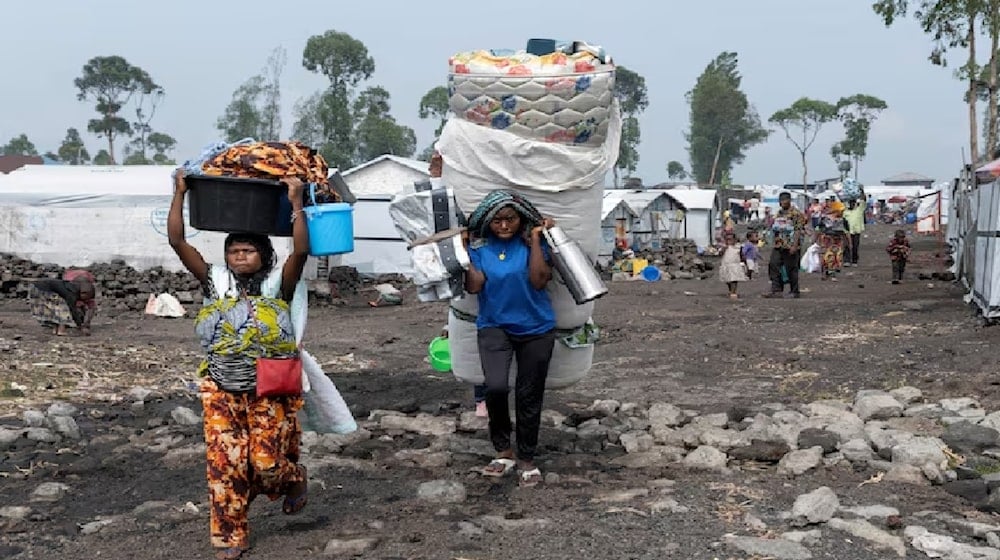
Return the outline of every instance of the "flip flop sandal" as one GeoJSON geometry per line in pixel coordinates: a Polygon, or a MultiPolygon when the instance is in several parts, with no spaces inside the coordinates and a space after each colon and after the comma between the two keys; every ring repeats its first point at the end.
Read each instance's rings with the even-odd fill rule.
{"type": "Polygon", "coordinates": [[[286,494],[282,507],[283,513],[287,515],[294,515],[300,512],[306,506],[308,499],[308,482],[306,470],[304,466],[300,465],[299,468],[303,478],[301,482],[295,483],[295,485],[301,484],[301,492],[295,495],[286,494]]]}
{"type": "Polygon", "coordinates": [[[540,471],[537,467],[526,471],[520,471],[519,476],[519,487],[534,487],[543,481],[542,476],[540,471]]]}
{"type": "Polygon", "coordinates": [[[497,477],[497,478],[505,476],[512,472],[516,464],[513,459],[503,458],[495,458],[488,465],[481,470],[481,475],[489,477],[497,477]]]}
{"type": "Polygon", "coordinates": [[[227,548],[221,548],[216,550],[215,557],[218,560],[237,560],[241,558],[246,549],[241,547],[229,547],[227,548]]]}

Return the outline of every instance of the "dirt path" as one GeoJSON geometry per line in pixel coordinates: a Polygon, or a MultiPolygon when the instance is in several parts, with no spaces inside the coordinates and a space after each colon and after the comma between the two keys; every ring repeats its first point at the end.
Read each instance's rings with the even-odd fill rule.
{"type": "MultiPolygon", "coordinates": [[[[332,539],[373,539],[363,557],[385,559],[498,558],[747,558],[721,544],[723,534],[747,531],[747,513],[776,529],[797,495],[825,484],[836,490],[842,502],[891,504],[907,516],[926,509],[961,512],[971,508],[935,487],[884,484],[857,486],[874,473],[837,466],[796,478],[778,475],[772,467],[745,468],[726,474],[694,473],[672,465],[632,471],[610,463],[624,452],[613,447],[588,453],[562,443],[559,429],[543,429],[541,468],[557,476],[535,491],[518,490],[511,479],[493,483],[469,472],[490,454],[483,431],[460,434],[450,445],[447,465],[415,467],[398,453],[409,448],[436,451],[434,438],[408,433],[382,433],[332,454],[316,443],[308,458],[313,479],[307,512],[298,517],[282,516],[279,504],[255,503],[252,516],[254,548],[248,558],[318,557],[332,539]],[[416,499],[417,484],[439,478],[463,483],[469,496],[458,504],[438,504],[416,499]],[[666,496],[676,504],[658,513],[630,502],[594,501],[612,491],[646,489],[641,501],[666,496]]],[[[917,265],[902,286],[889,285],[889,264],[883,250],[890,229],[877,227],[863,242],[862,267],[847,269],[835,284],[804,274],[802,300],[763,300],[764,279],[740,286],[745,298],[732,303],[719,281],[615,282],[596,313],[603,332],[591,373],[578,386],[547,396],[547,407],[567,414],[587,408],[595,399],[614,399],[644,407],[663,401],[703,413],[763,409],[769,402],[793,406],[819,399],[852,399],[857,390],[917,386],[928,399],[974,396],[989,410],[1000,410],[1000,383],[990,348],[1000,341],[1000,329],[980,327],[953,284],[916,280],[917,265]]],[[[199,356],[189,322],[119,316],[96,319],[93,338],[52,339],[31,323],[22,302],[0,306],[0,390],[0,425],[21,426],[21,412],[63,399],[75,404],[83,443],[59,445],[20,441],[0,456],[0,506],[30,506],[25,519],[0,513],[0,558],[131,558],[208,558],[203,457],[199,455],[200,425],[178,426],[170,414],[178,405],[200,411],[189,383],[199,356]],[[53,502],[34,501],[32,494],[44,481],[66,484],[65,495],[53,502]],[[140,408],[127,393],[138,386],[153,391],[140,408]]],[[[430,370],[425,361],[426,344],[443,326],[446,304],[419,304],[409,295],[405,306],[371,309],[361,294],[346,306],[313,309],[307,343],[334,379],[360,420],[376,409],[454,416],[471,405],[471,388],[430,370]]],[[[810,547],[815,558],[882,558],[873,549],[838,534],[810,547]]],[[[929,262],[935,241],[915,238],[917,255],[929,262]]]]}

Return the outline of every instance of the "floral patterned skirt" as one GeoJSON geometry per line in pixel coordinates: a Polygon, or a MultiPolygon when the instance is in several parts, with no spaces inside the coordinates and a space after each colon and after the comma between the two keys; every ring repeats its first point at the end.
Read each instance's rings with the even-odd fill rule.
{"type": "Polygon", "coordinates": [[[55,293],[41,290],[35,287],[31,287],[29,293],[29,303],[31,316],[44,326],[49,327],[61,326],[72,327],[76,326],[67,303],[62,297],[55,293]]]}
{"type": "Polygon", "coordinates": [[[221,390],[210,378],[201,382],[200,390],[203,407],[204,430],[207,452],[207,475],[210,498],[210,528],[212,546],[218,548],[238,547],[247,548],[249,544],[248,506],[255,495],[265,494],[273,501],[284,495],[290,485],[303,480],[298,465],[301,430],[296,414],[303,404],[302,396],[259,398],[253,393],[232,393],[221,390]]]}

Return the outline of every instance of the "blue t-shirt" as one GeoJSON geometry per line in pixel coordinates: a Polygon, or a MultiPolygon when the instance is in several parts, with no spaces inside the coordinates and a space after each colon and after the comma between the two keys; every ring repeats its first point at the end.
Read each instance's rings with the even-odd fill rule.
{"type": "MultiPolygon", "coordinates": [[[[528,336],[546,333],[555,328],[555,315],[546,289],[537,290],[530,283],[528,266],[530,255],[530,249],[526,242],[519,237],[506,241],[490,236],[481,246],[470,248],[470,260],[475,267],[485,275],[486,281],[478,296],[479,302],[479,311],[476,328],[500,328],[513,336],[528,336]]],[[[543,241],[542,247],[546,261],[551,261],[548,250],[543,241]]]]}

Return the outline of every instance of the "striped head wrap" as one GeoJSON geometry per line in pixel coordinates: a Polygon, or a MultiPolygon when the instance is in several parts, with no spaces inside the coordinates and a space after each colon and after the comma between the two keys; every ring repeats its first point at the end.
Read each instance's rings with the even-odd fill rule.
{"type": "Polygon", "coordinates": [[[494,217],[502,208],[510,206],[517,212],[529,228],[539,225],[543,222],[543,217],[533,204],[521,195],[515,192],[506,190],[494,190],[488,194],[470,216],[469,221],[469,230],[480,237],[486,238],[490,232],[489,226],[494,217]]]}

